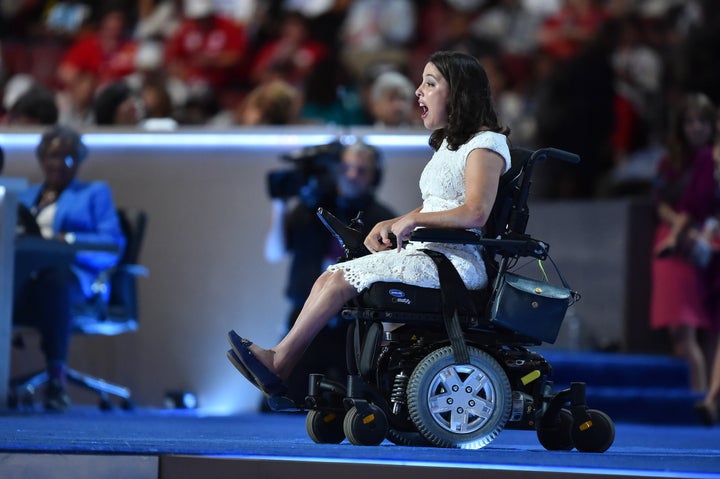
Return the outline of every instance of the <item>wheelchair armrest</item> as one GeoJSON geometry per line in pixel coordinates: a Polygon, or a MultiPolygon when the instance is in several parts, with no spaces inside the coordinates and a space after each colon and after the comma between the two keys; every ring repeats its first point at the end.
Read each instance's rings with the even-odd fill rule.
{"type": "Polygon", "coordinates": [[[497,238],[486,238],[477,233],[471,231],[460,229],[428,228],[419,228],[412,233],[410,237],[410,241],[455,244],[480,245],[494,249],[498,254],[510,256],[534,257],[543,260],[547,257],[549,246],[543,242],[524,235],[516,237],[497,238]]]}

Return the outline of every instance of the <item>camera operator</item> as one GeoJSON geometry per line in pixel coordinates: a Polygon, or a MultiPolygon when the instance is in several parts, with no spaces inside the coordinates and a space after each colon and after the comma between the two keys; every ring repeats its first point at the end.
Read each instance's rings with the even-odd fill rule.
{"type": "MultiPolygon", "coordinates": [[[[359,212],[363,211],[361,230],[365,236],[377,222],[397,216],[394,212],[374,198],[375,190],[380,183],[382,171],[381,160],[378,150],[359,141],[342,148],[337,153],[339,160],[328,169],[334,185],[329,189],[323,175],[311,175],[294,200],[294,205],[290,206],[287,197],[273,197],[271,225],[266,239],[265,252],[266,260],[272,263],[279,262],[288,255],[292,256],[288,280],[285,293],[291,304],[287,325],[288,329],[292,326],[316,279],[328,265],[336,262],[343,254],[342,249],[316,216],[318,206],[326,208],[345,223],[349,223],[359,212]]],[[[328,378],[344,382],[346,374],[345,341],[347,325],[336,318],[322,331],[311,345],[297,374],[292,376],[298,379],[289,385],[290,396],[301,405],[307,392],[307,373],[324,373],[328,378]]]]}

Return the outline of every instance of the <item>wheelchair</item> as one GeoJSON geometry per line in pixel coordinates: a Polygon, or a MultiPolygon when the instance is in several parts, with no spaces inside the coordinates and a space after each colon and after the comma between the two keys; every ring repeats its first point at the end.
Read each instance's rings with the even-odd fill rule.
{"type": "MultiPolygon", "coordinates": [[[[535,430],[542,446],[548,450],[573,450],[584,452],[604,452],[614,443],[615,425],[607,413],[586,406],[584,382],[573,382],[568,389],[552,393],[552,367],[541,355],[528,349],[556,339],[564,311],[555,325],[539,329],[520,316],[514,324],[492,322],[490,310],[504,274],[517,265],[519,258],[546,260],[549,246],[524,232],[529,218],[528,199],[534,165],[544,160],[580,162],[578,155],[553,148],[533,150],[512,148],[512,168],[501,177],[496,201],[482,236],[465,230],[417,229],[411,237],[411,241],[469,244],[481,246],[489,281],[485,290],[468,291],[444,255],[427,251],[439,267],[440,290],[395,283],[376,283],[345,305],[340,317],[351,322],[347,338],[347,380],[345,384],[311,373],[305,400],[307,434],[315,443],[339,443],[347,438],[353,445],[378,445],[386,439],[398,445],[477,449],[487,446],[505,429],[535,430]]],[[[321,207],[317,215],[343,247],[346,260],[368,253],[357,227],[362,218],[360,214],[347,226],[321,207]]]]}

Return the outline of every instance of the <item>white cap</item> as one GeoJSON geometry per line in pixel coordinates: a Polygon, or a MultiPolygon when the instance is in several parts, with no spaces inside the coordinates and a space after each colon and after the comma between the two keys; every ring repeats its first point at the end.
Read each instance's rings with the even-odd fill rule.
{"type": "Polygon", "coordinates": [[[142,41],[138,47],[135,57],[135,65],[137,69],[144,70],[152,70],[162,66],[163,58],[163,53],[162,46],[160,43],[153,41],[142,41]]]}
{"type": "Polygon", "coordinates": [[[35,82],[32,76],[28,74],[16,74],[7,81],[5,86],[5,90],[2,103],[4,108],[8,110],[13,106],[15,102],[35,84],[35,82]]]}
{"type": "Polygon", "coordinates": [[[213,0],[184,0],[184,13],[187,18],[192,18],[194,19],[206,17],[212,14],[215,10],[213,0]]]}

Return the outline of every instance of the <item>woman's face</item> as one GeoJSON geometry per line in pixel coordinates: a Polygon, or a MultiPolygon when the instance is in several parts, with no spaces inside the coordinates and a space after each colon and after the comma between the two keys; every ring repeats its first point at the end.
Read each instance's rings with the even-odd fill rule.
{"type": "Polygon", "coordinates": [[[711,122],[704,118],[700,111],[696,109],[690,109],[684,114],[683,129],[688,145],[694,149],[700,148],[709,144],[713,134],[713,126],[711,122]]]}
{"type": "Polygon", "coordinates": [[[425,67],[423,73],[422,82],[416,90],[416,94],[421,111],[421,118],[426,129],[433,130],[444,128],[448,122],[448,111],[449,85],[447,81],[433,63],[428,62],[425,67]]]}
{"type": "Polygon", "coordinates": [[[43,156],[39,159],[45,180],[45,184],[48,188],[60,191],[67,186],[75,177],[78,167],[78,162],[71,156],[73,152],[72,148],[60,139],[56,138],[50,142],[43,156]]]}

